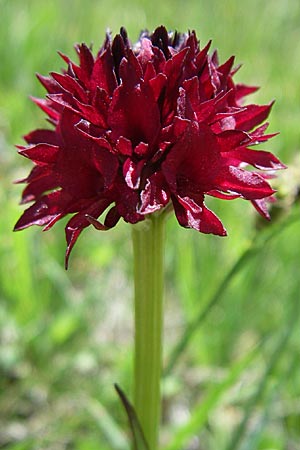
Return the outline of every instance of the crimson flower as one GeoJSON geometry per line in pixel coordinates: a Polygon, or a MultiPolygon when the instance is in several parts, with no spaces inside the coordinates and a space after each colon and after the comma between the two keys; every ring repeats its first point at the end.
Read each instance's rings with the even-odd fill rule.
{"type": "Polygon", "coordinates": [[[271,153],[248,148],[268,140],[272,135],[265,133],[268,124],[259,125],[269,116],[272,103],[266,105],[244,104],[243,98],[258,88],[234,83],[233,57],[219,65],[217,52],[208,55],[210,43],[201,49],[194,31],[187,34],[170,33],[162,25],[151,34],[142,31],[138,43],[131,45],[124,29],[112,40],[109,34],[95,57],[85,44],[75,46],[80,64],[75,64],[66,55],[60,54],[68,68],[62,73],[51,72],[50,77],[37,76],[48,92],[46,99],[32,99],[47,115],[53,129],[38,129],[25,136],[27,146],[19,148],[19,153],[33,161],[34,166],[28,177],[21,181],[27,183],[21,203],[35,202],[22,215],[14,229],[19,230],[35,224],[48,230],[62,217],[73,214],[66,226],[67,258],[81,231],[90,224],[101,230],[113,228],[120,218],[132,224],[144,220],[148,215],[171,206],[181,226],[202,232],[225,236],[226,231],[218,217],[204,204],[205,195],[226,199],[242,198],[250,201],[263,216],[268,218],[265,200],[274,193],[265,176],[256,171],[280,169],[285,166],[271,153]],[[101,222],[97,220],[100,216],[105,217],[101,222]],[[245,170],[252,165],[254,170],[245,170]]]}

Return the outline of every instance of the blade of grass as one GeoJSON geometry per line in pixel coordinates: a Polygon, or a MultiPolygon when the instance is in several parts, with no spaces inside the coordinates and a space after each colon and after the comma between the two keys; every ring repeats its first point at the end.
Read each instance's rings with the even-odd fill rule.
{"type": "Polygon", "coordinates": [[[236,429],[225,450],[236,450],[238,449],[243,438],[247,432],[247,427],[252,415],[254,409],[261,399],[269,381],[270,376],[276,368],[283,355],[287,345],[293,333],[295,327],[298,322],[298,306],[296,301],[294,301],[295,305],[291,310],[291,315],[286,326],[279,339],[271,356],[255,392],[253,396],[249,400],[245,407],[245,411],[243,419],[236,429]]]}
{"type": "Polygon", "coordinates": [[[109,443],[112,449],[117,450],[128,450],[129,446],[126,438],[122,431],[118,425],[109,413],[99,401],[91,398],[86,400],[86,408],[88,412],[93,418],[95,422],[109,443]]]}
{"type": "Polygon", "coordinates": [[[192,322],[188,323],[180,339],[171,353],[168,363],[164,371],[164,376],[168,376],[173,370],[175,366],[189,344],[198,329],[212,309],[215,307],[237,273],[239,273],[248,261],[252,259],[268,243],[286,229],[287,227],[300,220],[298,208],[295,208],[295,211],[287,217],[256,233],[255,236],[249,246],[239,257],[226,274],[214,293],[206,304],[206,306],[197,314],[192,322]]]}
{"type": "Polygon", "coordinates": [[[259,352],[260,348],[267,338],[267,336],[255,347],[246,354],[242,359],[235,363],[223,381],[219,384],[211,389],[202,403],[195,408],[188,422],[175,432],[173,438],[169,444],[165,446],[163,450],[182,450],[187,442],[191,439],[194,434],[198,432],[206,421],[210,412],[216,407],[222,396],[238,379],[247,366],[252,362],[255,357],[259,352]]]}
{"type": "Polygon", "coordinates": [[[244,265],[251,257],[255,252],[253,248],[247,248],[245,251],[238,259],[231,268],[215,292],[207,303],[205,307],[200,311],[193,321],[188,324],[185,329],[181,338],[170,355],[169,360],[164,372],[164,375],[167,376],[172,372],[180,357],[184,352],[196,332],[201,324],[205,319],[210,312],[219,301],[222,295],[235,275],[239,272],[244,265]]]}
{"type": "Polygon", "coordinates": [[[264,403],[265,405],[265,410],[254,429],[249,435],[248,439],[242,447],[241,450],[256,450],[259,446],[259,441],[262,435],[265,426],[269,420],[270,412],[275,401],[283,385],[298,366],[298,361],[294,354],[292,355],[290,363],[288,366],[288,368],[278,382],[273,385],[264,403]]]}

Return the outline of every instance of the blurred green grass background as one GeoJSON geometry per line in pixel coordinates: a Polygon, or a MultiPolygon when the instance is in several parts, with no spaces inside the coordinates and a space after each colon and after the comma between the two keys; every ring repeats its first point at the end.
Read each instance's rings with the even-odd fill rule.
{"type": "MultiPolygon", "coordinates": [[[[30,130],[45,125],[43,114],[28,100],[28,95],[43,96],[44,92],[34,76],[35,71],[44,74],[62,68],[56,49],[75,57],[72,46],[76,42],[93,42],[95,51],[101,45],[107,27],[115,33],[124,25],[134,42],[142,28],[152,29],[161,24],[180,31],[195,29],[203,46],[211,37],[222,61],[235,54],[237,63],[244,63],[236,79],[263,87],[252,99],[264,104],[275,98],[270,130],[282,133],[265,146],[292,167],[281,180],[284,192],[300,184],[299,170],[292,170],[299,150],[300,133],[300,4],[298,0],[264,2],[257,0],[198,1],[92,0],[58,0],[43,2],[36,0],[0,0],[0,201],[1,209],[0,232],[0,448],[12,450],[87,450],[130,449],[123,430],[127,424],[111,385],[117,381],[130,396],[132,385],[131,373],[133,336],[132,317],[132,283],[130,227],[123,223],[108,233],[98,233],[91,228],[84,232],[73,252],[68,273],[64,269],[64,223],[59,223],[50,233],[43,233],[37,228],[14,234],[10,231],[22,211],[18,204],[22,187],[11,182],[28,174],[30,164],[17,155],[13,145],[22,143],[21,136],[30,130]]],[[[300,239],[300,209],[296,203],[281,224],[276,218],[262,229],[256,214],[245,201],[214,202],[214,207],[228,229],[229,237],[222,239],[181,229],[173,218],[168,221],[166,249],[166,312],[165,367],[169,364],[176,345],[186,330],[187,345],[177,356],[172,370],[164,379],[164,423],[162,431],[162,448],[172,450],[298,450],[300,446],[300,339],[299,322],[300,272],[299,265],[300,239]],[[191,334],[192,324],[205,308],[228,272],[240,257],[241,262],[232,278],[228,278],[196,332],[191,334]]]]}

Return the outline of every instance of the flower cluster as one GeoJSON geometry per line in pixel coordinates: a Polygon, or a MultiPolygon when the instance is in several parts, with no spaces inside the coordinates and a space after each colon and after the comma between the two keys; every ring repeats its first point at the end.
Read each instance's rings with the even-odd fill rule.
{"type": "Polygon", "coordinates": [[[169,33],[162,25],[152,33],[142,32],[137,44],[131,45],[124,29],[112,40],[108,33],[103,45],[95,57],[85,44],[75,46],[80,64],[75,64],[66,55],[60,54],[68,67],[63,73],[52,72],[49,77],[37,76],[48,92],[46,99],[32,99],[47,115],[54,129],[37,129],[24,137],[29,146],[19,147],[20,154],[32,160],[35,164],[28,177],[22,181],[27,183],[22,199],[22,203],[35,202],[23,214],[15,226],[16,231],[35,224],[48,230],[62,217],[73,214],[66,226],[67,257],[82,230],[91,224],[102,231],[114,227],[120,218],[132,224],[144,220],[148,215],[171,205],[181,226],[224,236],[226,231],[217,216],[205,206],[204,195],[225,199],[243,198],[250,201],[263,216],[268,216],[264,200],[274,192],[266,180],[256,169],[271,170],[284,168],[276,157],[268,152],[248,148],[271,138],[271,134],[265,134],[267,124],[260,125],[267,118],[272,105],[243,104],[243,98],[257,89],[234,82],[233,57],[219,65],[217,52],[208,55],[210,43],[201,49],[194,31],[187,34],[169,33]],[[256,168],[250,171],[244,168],[249,165],[256,168]]]}

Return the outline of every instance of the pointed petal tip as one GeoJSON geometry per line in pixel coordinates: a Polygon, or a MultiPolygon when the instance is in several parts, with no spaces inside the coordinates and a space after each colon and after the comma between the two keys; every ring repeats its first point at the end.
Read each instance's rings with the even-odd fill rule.
{"type": "Polygon", "coordinates": [[[18,184],[25,183],[27,179],[28,178],[23,178],[21,179],[15,180],[11,183],[15,184],[18,184]]]}
{"type": "Polygon", "coordinates": [[[108,227],[104,225],[99,221],[95,218],[88,214],[85,214],[85,217],[90,224],[94,226],[94,228],[101,231],[105,231],[108,230],[108,227]]]}
{"type": "Polygon", "coordinates": [[[60,57],[62,58],[65,63],[69,64],[71,62],[69,57],[62,52],[58,50],[57,52],[60,57]]]}
{"type": "Polygon", "coordinates": [[[69,264],[69,258],[70,252],[66,251],[65,256],[65,264],[64,266],[66,271],[68,270],[69,264]]]}
{"type": "Polygon", "coordinates": [[[20,222],[22,218],[22,216],[17,222],[14,227],[13,230],[13,232],[21,231],[21,230],[25,229],[31,225],[22,225],[20,222]]]}
{"type": "Polygon", "coordinates": [[[228,236],[228,235],[227,231],[225,227],[223,227],[223,230],[221,234],[220,233],[220,237],[224,237],[228,236]]]}
{"type": "Polygon", "coordinates": [[[276,99],[274,99],[270,101],[268,105],[269,105],[270,109],[272,108],[276,101],[276,99]]]}
{"type": "Polygon", "coordinates": [[[271,169],[276,170],[284,170],[288,169],[288,166],[283,163],[280,161],[279,160],[277,164],[274,164],[273,168],[271,169]]]}
{"type": "Polygon", "coordinates": [[[69,260],[71,252],[73,248],[75,242],[69,242],[67,245],[67,246],[65,254],[65,265],[64,263],[65,270],[68,270],[69,266],[69,260]]]}

